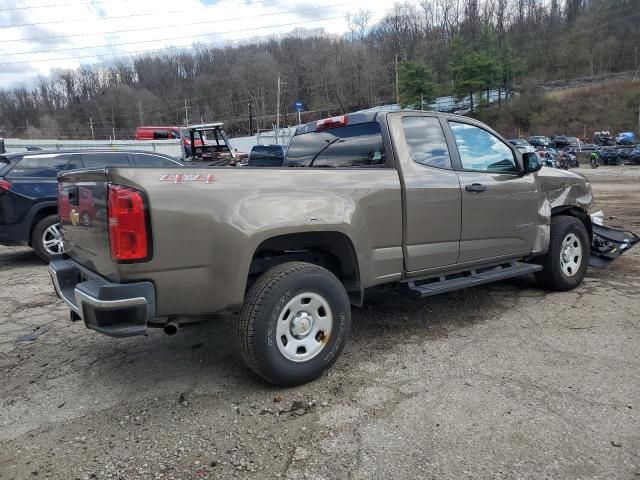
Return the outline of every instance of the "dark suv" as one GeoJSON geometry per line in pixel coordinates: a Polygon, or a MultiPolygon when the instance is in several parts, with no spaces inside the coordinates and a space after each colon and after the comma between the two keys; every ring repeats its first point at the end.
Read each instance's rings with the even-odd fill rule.
{"type": "MultiPolygon", "coordinates": [[[[0,245],[30,245],[42,260],[47,261],[52,253],[62,253],[62,243],[58,225],[59,221],[57,176],[59,172],[85,168],[98,168],[108,166],[165,167],[182,167],[181,163],[168,156],[150,152],[136,151],[125,152],[108,150],[82,151],[41,151],[0,154],[0,245]]],[[[79,214],[82,221],[86,221],[91,210],[90,199],[81,199],[81,207],[87,210],[86,215],[79,214]]]]}

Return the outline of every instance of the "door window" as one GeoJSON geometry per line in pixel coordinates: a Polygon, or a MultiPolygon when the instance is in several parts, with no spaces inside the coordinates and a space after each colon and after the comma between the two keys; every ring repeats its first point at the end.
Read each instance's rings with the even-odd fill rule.
{"type": "Polygon", "coordinates": [[[417,163],[433,167],[451,169],[451,163],[445,138],[439,120],[435,117],[410,116],[412,117],[402,117],[402,124],[405,138],[412,160],[417,163]]]}
{"type": "Polygon", "coordinates": [[[125,153],[109,152],[107,153],[91,153],[83,154],[83,162],[86,168],[98,168],[108,166],[129,166],[128,154],[125,153]]]}
{"type": "Polygon", "coordinates": [[[43,154],[39,155],[25,155],[10,172],[8,177],[13,178],[24,177],[55,178],[59,172],[65,170],[69,160],[69,156],[61,154],[43,154]]]}
{"type": "Polygon", "coordinates": [[[518,171],[513,152],[509,147],[498,138],[485,130],[475,126],[463,123],[455,122],[449,122],[458,150],[463,169],[467,170],[491,172],[514,172],[518,171]]]}
{"type": "Polygon", "coordinates": [[[164,167],[176,167],[181,166],[179,163],[158,155],[137,153],[133,155],[136,166],[164,167]]]}

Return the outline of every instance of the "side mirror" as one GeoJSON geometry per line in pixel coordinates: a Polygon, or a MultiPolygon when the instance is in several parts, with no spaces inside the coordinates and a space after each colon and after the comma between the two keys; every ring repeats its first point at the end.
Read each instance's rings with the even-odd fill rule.
{"type": "Polygon", "coordinates": [[[537,153],[532,152],[526,152],[522,154],[524,169],[524,174],[532,173],[536,172],[540,170],[543,164],[539,161],[537,153]]]}

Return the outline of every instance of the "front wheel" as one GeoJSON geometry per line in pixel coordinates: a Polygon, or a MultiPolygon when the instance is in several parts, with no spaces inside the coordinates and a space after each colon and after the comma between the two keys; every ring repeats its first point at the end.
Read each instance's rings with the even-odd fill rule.
{"type": "Polygon", "coordinates": [[[323,267],[303,262],[289,262],[277,266],[263,274],[248,291],[238,322],[238,338],[243,358],[251,369],[269,382],[282,386],[293,386],[306,383],[318,377],[335,362],[346,342],[350,329],[350,303],[345,288],[337,277],[323,267]]]}
{"type": "Polygon", "coordinates": [[[575,217],[560,215],[551,218],[550,244],[548,252],[538,260],[544,269],[536,273],[536,279],[543,288],[558,291],[566,291],[575,288],[582,282],[587,270],[590,256],[590,244],[588,234],[584,224],[575,217]]]}

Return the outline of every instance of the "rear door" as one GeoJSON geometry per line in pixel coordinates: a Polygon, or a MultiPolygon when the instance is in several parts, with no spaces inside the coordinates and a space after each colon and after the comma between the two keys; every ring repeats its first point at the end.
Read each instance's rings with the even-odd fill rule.
{"type": "Polygon", "coordinates": [[[14,223],[25,220],[27,215],[34,205],[49,202],[53,207],[57,199],[57,174],[66,169],[69,162],[70,154],[48,153],[46,154],[26,155],[7,172],[4,178],[12,184],[9,194],[4,196],[2,206],[4,223],[14,223]]]}
{"type": "Polygon", "coordinates": [[[471,262],[499,257],[525,255],[532,250],[535,237],[538,209],[538,196],[535,175],[522,175],[518,157],[513,148],[495,134],[480,124],[463,119],[449,120],[447,134],[451,135],[452,159],[457,170],[461,186],[461,209],[462,215],[459,263],[471,262]]]}
{"type": "Polygon", "coordinates": [[[457,174],[454,170],[442,125],[438,117],[434,114],[411,112],[411,113],[390,113],[387,118],[404,189],[403,208],[403,244],[405,268],[407,272],[413,272],[456,264],[458,260],[461,222],[461,198],[460,185],[457,174]]]}

